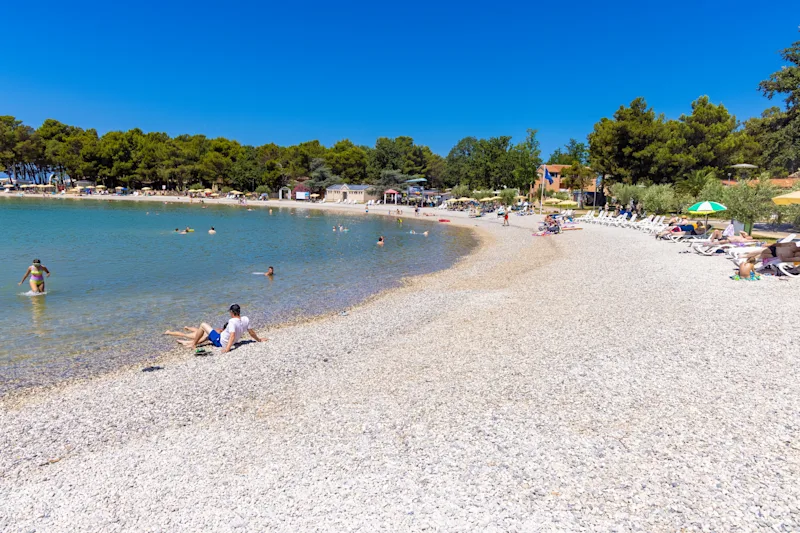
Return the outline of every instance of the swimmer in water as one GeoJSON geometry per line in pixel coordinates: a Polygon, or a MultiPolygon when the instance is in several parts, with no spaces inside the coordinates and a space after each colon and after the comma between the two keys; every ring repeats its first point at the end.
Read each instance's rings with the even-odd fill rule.
{"type": "Polygon", "coordinates": [[[384,246],[384,243],[385,241],[383,236],[380,236],[377,242],[377,245],[380,246],[384,246]]]}
{"type": "Polygon", "coordinates": [[[264,275],[268,277],[271,278],[274,276],[274,268],[271,266],[269,266],[267,271],[264,275]]]}
{"type": "Polygon", "coordinates": [[[208,233],[214,235],[212,234],[216,234],[216,231],[214,227],[212,226],[208,232],[208,233]]]}
{"type": "Polygon", "coordinates": [[[335,232],[337,231],[336,225],[335,227],[334,225],[332,231],[335,232]]]}
{"type": "Polygon", "coordinates": [[[427,237],[429,235],[429,231],[425,231],[424,233],[423,231],[423,235],[427,237]]]}
{"type": "Polygon", "coordinates": [[[31,289],[34,293],[45,293],[45,288],[44,273],[48,278],[50,275],[50,271],[43,265],[41,263],[39,259],[34,259],[31,266],[26,271],[24,276],[18,285],[22,285],[22,284],[30,274],[30,281],[29,281],[31,289]]]}
{"type": "Polygon", "coordinates": [[[272,208],[269,209],[269,214],[272,215],[273,213],[272,208]]]}

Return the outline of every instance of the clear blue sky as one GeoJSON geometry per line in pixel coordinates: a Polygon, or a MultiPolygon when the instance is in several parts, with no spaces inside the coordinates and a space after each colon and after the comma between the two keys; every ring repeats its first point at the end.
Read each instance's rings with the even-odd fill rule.
{"type": "Polygon", "coordinates": [[[102,132],[128,128],[229,137],[247,144],[292,144],[316,138],[328,146],[343,138],[371,146],[378,136],[408,135],[443,155],[463,136],[524,136],[526,128],[538,129],[545,156],[572,137],[584,139],[595,122],[640,95],[670,118],[690,110],[690,102],[702,94],[724,104],[741,119],[758,114],[770,104],[756,92],[757,84],[782,65],[776,51],[799,39],[800,7],[798,0],[746,1],[674,0],[670,2],[585,0],[544,2],[222,2],[42,2],[7,1],[0,6],[4,45],[0,60],[0,114],[11,114],[36,127],[47,117],[102,132]]]}

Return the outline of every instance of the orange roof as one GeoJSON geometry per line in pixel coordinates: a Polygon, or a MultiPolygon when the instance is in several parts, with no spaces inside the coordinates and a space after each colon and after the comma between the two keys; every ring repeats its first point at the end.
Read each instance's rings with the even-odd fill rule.
{"type": "MultiPolygon", "coordinates": [[[[774,178],[769,180],[772,185],[782,189],[791,189],[800,179],[800,178],[788,178],[774,178]]],[[[735,180],[721,180],[722,185],[727,186],[733,186],[739,183],[735,180]]],[[[749,183],[753,184],[756,182],[752,181],[749,183]]]]}
{"type": "Polygon", "coordinates": [[[796,182],[800,181],[800,178],[792,177],[784,178],[771,179],[770,182],[777,187],[789,189],[793,187],[796,182]]]}

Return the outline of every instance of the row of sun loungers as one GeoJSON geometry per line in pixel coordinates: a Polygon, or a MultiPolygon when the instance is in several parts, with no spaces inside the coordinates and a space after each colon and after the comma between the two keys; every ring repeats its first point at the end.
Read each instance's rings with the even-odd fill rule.
{"type": "MultiPolygon", "coordinates": [[[[730,243],[720,243],[711,239],[710,230],[702,235],[690,235],[686,233],[664,234],[665,239],[669,242],[686,244],[692,252],[705,256],[722,256],[734,262],[737,266],[752,258],[758,258],[754,269],[760,273],[780,273],[792,277],[800,277],[800,261],[794,262],[779,261],[774,258],[761,259],[761,254],[768,248],[764,243],[755,240],[751,241],[730,243]]],[[[624,215],[615,215],[606,211],[596,215],[592,211],[576,219],[577,222],[634,229],[653,235],[660,233],[667,229],[666,216],[651,216],[638,220],[635,214],[629,219],[624,215]]],[[[785,239],[786,242],[794,240],[796,235],[792,234],[785,239]]]]}

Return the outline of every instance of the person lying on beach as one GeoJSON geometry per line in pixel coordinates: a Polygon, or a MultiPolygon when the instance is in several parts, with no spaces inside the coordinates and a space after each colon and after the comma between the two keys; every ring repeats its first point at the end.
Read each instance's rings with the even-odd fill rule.
{"type": "Polygon", "coordinates": [[[732,235],[728,237],[724,235],[724,232],[720,232],[720,230],[716,230],[712,233],[710,239],[713,244],[736,244],[748,242],[755,240],[747,232],[741,231],[739,235],[732,235]]]}
{"type": "Polygon", "coordinates": [[[669,234],[678,235],[690,234],[694,235],[703,234],[698,232],[698,230],[704,227],[700,224],[691,224],[687,223],[685,224],[677,225],[670,227],[660,232],[656,235],[656,239],[662,239],[669,234]]]}
{"type": "Polygon", "coordinates": [[[763,249],[759,247],[747,253],[742,256],[744,260],[742,264],[749,262],[754,265],[759,261],[766,265],[775,262],[800,262],[800,248],[797,243],[791,238],[785,238],[763,249]]]}
{"type": "Polygon", "coordinates": [[[264,342],[265,340],[260,339],[254,330],[250,328],[250,322],[248,317],[240,317],[241,311],[239,304],[234,304],[229,307],[230,319],[221,329],[215,329],[206,323],[201,323],[199,327],[185,327],[186,333],[166,330],[165,335],[183,337],[187,340],[178,340],[179,343],[192,349],[207,344],[223,348],[222,353],[227,353],[241,338],[245,330],[257,342],[264,342]]]}

